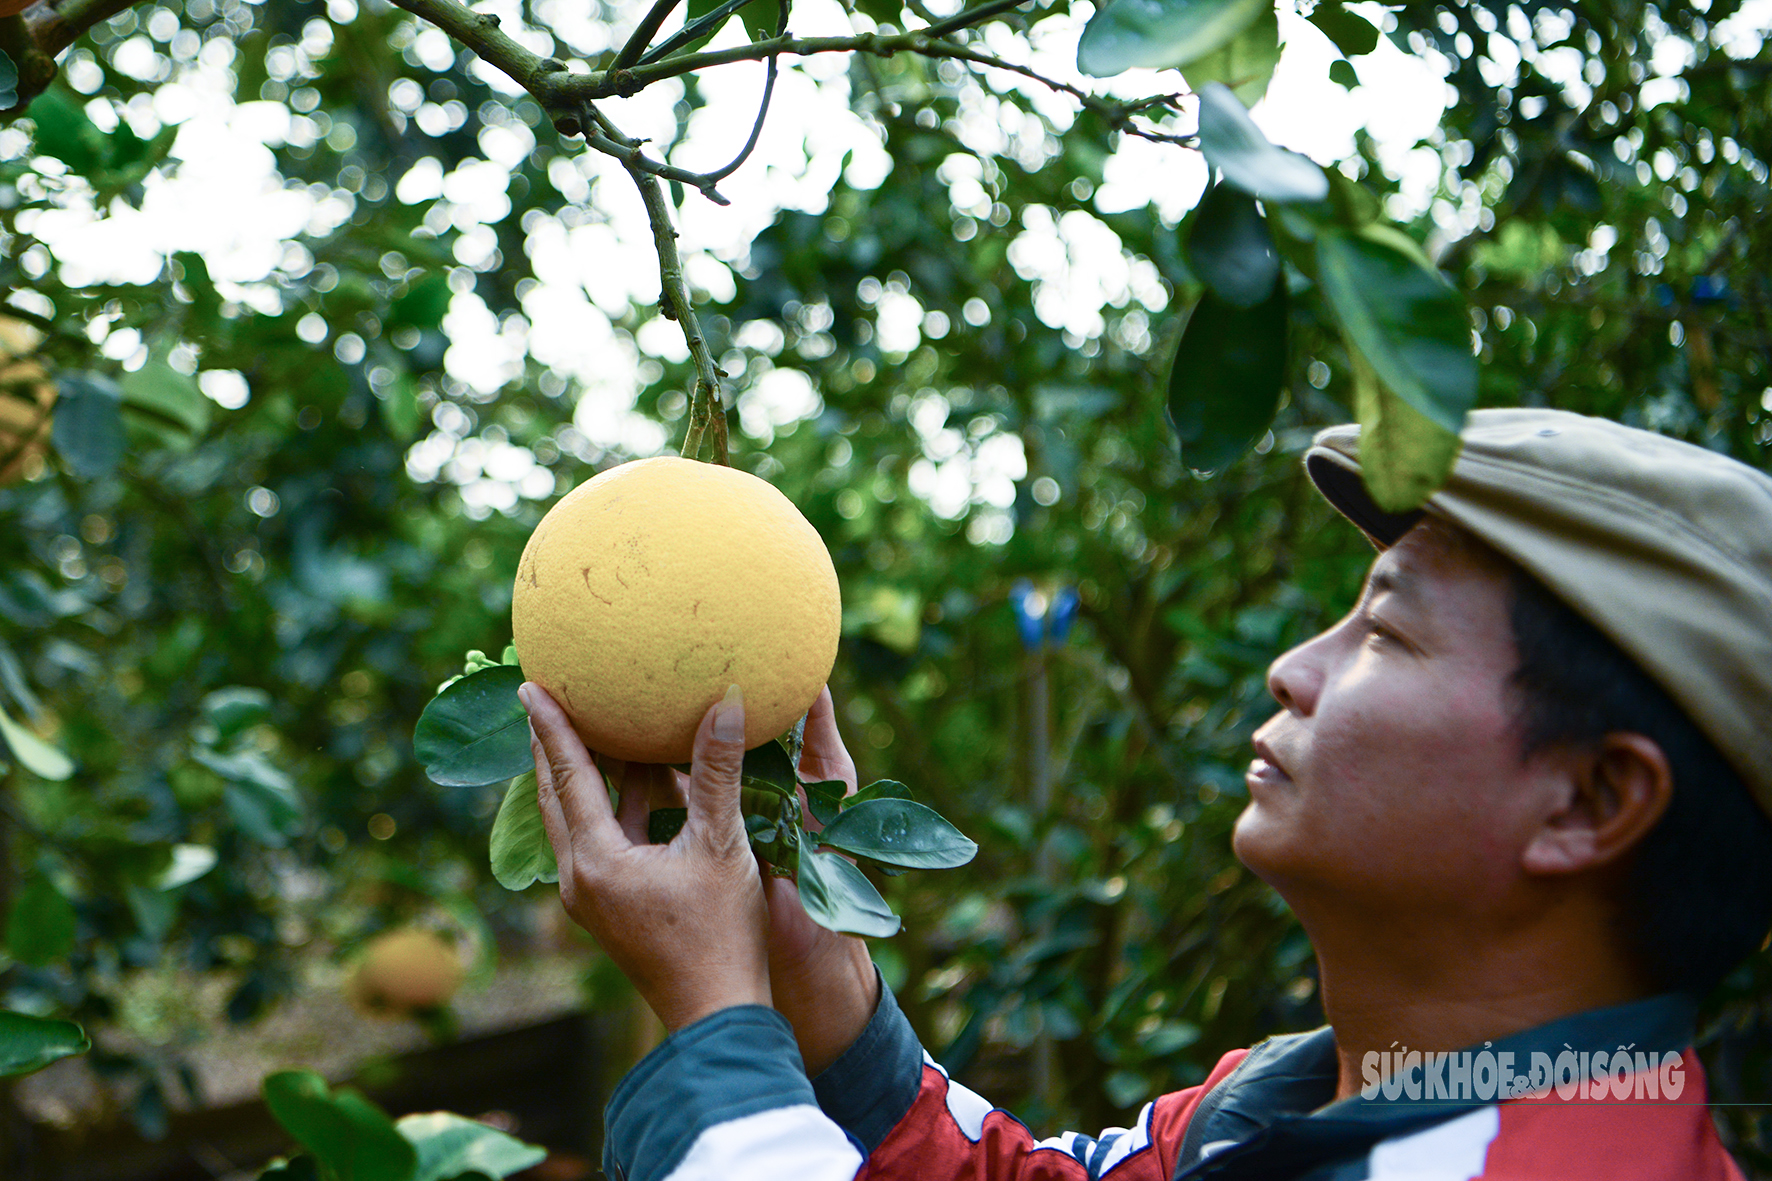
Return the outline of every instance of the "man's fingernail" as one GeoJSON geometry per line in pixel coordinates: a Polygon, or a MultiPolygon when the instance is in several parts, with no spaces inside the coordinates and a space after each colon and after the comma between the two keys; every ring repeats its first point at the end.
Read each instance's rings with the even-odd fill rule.
{"type": "Polygon", "coordinates": [[[713,729],[713,737],[725,741],[742,740],[744,732],[743,696],[739,685],[732,683],[717,709],[713,729]]]}
{"type": "Polygon", "coordinates": [[[526,712],[533,712],[534,691],[531,683],[525,682],[519,688],[517,692],[518,697],[526,712]]]}

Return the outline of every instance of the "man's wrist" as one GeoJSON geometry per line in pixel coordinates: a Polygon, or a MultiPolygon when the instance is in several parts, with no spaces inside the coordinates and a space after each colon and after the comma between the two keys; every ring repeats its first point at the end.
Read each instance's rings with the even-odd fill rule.
{"type": "Polygon", "coordinates": [[[824,972],[799,974],[793,981],[773,981],[777,1008],[790,1018],[808,1075],[816,1076],[844,1053],[864,1032],[880,999],[879,975],[861,939],[844,940],[824,972]]]}

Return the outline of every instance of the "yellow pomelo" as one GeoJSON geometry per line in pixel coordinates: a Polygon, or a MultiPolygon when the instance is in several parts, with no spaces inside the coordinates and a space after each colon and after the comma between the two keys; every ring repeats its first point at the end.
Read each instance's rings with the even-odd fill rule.
{"type": "Polygon", "coordinates": [[[357,1008],[375,1015],[402,1015],[443,1005],[453,996],[465,978],[465,967],[455,946],[439,933],[420,927],[404,927],[383,933],[368,941],[346,984],[347,996],[357,1008]]]}
{"type": "Polygon", "coordinates": [[[817,532],[784,495],[762,479],[734,469],[675,457],[630,462],[604,472],[568,494],[540,521],[521,557],[513,594],[513,636],[525,676],[551,692],[590,749],[632,762],[687,763],[700,720],[734,683],[741,687],[745,702],[747,750],[785,732],[813,704],[834,663],[841,623],[839,587],[830,556],[817,532]]]}
{"type": "Polygon", "coordinates": [[[11,484],[23,476],[32,460],[48,451],[56,389],[41,364],[32,357],[43,337],[35,327],[13,318],[0,316],[0,485],[11,484]]]}

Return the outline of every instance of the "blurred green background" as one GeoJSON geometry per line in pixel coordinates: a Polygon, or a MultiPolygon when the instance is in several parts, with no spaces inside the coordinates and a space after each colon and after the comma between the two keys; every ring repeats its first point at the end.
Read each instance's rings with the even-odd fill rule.
{"type": "MultiPolygon", "coordinates": [[[[0,913],[7,913],[4,1007],[82,1021],[96,1041],[80,1103],[14,1083],[9,1126],[88,1130],[122,1120],[151,1138],[206,1101],[199,1064],[337,983],[364,939],[412,921],[450,932],[472,964],[457,1010],[496,994],[478,1018],[435,1014],[385,1053],[582,1010],[597,1016],[596,1079],[619,1073],[653,1036],[622,981],[562,924],[545,887],[510,895],[489,878],[485,841],[500,790],[434,787],[410,757],[413,722],[468,649],[502,650],[519,548],[549,503],[599,470],[680,438],[691,372],[649,296],[585,311],[603,353],[565,366],[522,346],[558,252],[613,245],[627,178],[573,166],[582,149],[406,13],[378,4],[191,0],[124,10],[77,43],[55,88],[0,132],[0,314],[43,337],[14,346],[99,410],[120,391],[125,436],[80,435],[78,414],[0,486],[0,701],[10,721],[72,756],[70,778],[34,774],[14,728],[0,782],[0,913]],[[213,275],[204,256],[152,235],[156,186],[195,167],[172,128],[208,103],[278,126],[264,216],[289,226],[261,278],[213,275]],[[102,278],[68,218],[158,252],[148,274],[102,278]],[[490,167],[503,203],[462,195],[490,167]]],[[[1351,418],[1351,371],[1332,327],[1297,318],[1282,411],[1254,452],[1211,478],[1181,464],[1164,411],[1168,357],[1199,287],[1183,256],[1187,194],[1103,213],[1115,132],[1087,110],[1065,123],[996,77],[905,55],[845,65],[824,86],[883,147],[890,169],[807,168],[830,192],[819,212],[768,208],[757,234],[691,283],[736,397],[733,462],[776,483],[831,547],[846,614],[832,690],[863,779],[902,779],[982,844],[970,867],[882,881],[907,928],[874,952],[924,1041],[958,1076],[1039,1128],[1123,1124],[1149,1097],[1200,1080],[1222,1051],[1320,1021],[1310,949],[1282,903],[1229,855],[1250,731],[1269,713],[1266,664],[1349,607],[1371,552],[1308,488],[1297,459],[1314,429],[1351,418]],[[1080,311],[1039,250],[1125,273],[1080,311]],[[1029,647],[1016,622],[1074,590],[1080,614],[1064,641],[1029,647]],[[979,109],[1004,132],[994,147],[962,132],[979,109]]],[[[1766,6],[1471,2],[1405,6],[1387,19],[1392,43],[1445,77],[1447,114],[1408,161],[1362,132],[1340,170],[1376,194],[1469,299],[1485,405],[1547,405],[1615,417],[1767,466],[1772,420],[1767,160],[1772,160],[1772,64],[1762,46],[1766,6]]],[[[1772,968],[1761,956],[1707,1005],[1703,1043],[1717,1100],[1766,1101],[1772,968]]],[[[626,13],[511,6],[559,50],[595,62],[626,13]]],[[[1762,1115],[1719,1108],[1730,1144],[1752,1168],[1772,1162],[1762,1115]]],[[[1005,19],[1003,37],[1076,15],[1060,0],[1005,19]]],[[[681,135],[708,100],[693,78],[665,106],[681,135]]],[[[338,1048],[334,1034],[276,1042],[287,1066],[338,1048]]],[[[866,20],[903,23],[896,0],[861,6],[866,20]]]]}

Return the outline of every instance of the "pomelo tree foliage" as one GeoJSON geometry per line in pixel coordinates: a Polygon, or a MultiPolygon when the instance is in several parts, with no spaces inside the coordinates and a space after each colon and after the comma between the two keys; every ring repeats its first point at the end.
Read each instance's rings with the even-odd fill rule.
{"type": "MultiPolygon", "coordinates": [[[[0,278],[10,315],[39,325],[60,390],[53,451],[0,497],[0,683],[8,1010],[102,1025],[129,971],[174,962],[234,975],[230,1016],[246,1021],[285,995],[304,947],[353,942],[430,898],[498,927],[521,921],[487,871],[486,834],[504,793],[430,783],[411,751],[418,712],[471,648],[500,650],[520,544],[551,498],[626,452],[591,427],[611,389],[528,356],[476,384],[450,341],[476,315],[520,333],[551,250],[644,194],[664,282],[613,316],[611,358],[646,414],[697,449],[766,475],[800,505],[830,544],[846,591],[846,635],[834,689],[863,777],[907,782],[982,845],[971,867],[880,883],[907,929],[876,947],[923,1037],[943,1059],[1033,1118],[1109,1124],[1158,1091],[1199,1079],[1223,1049],[1318,1019],[1308,947],[1281,904],[1228,854],[1250,729],[1266,716],[1265,664],[1350,604],[1368,553],[1304,483],[1296,457],[1314,428],[1358,416],[1386,442],[1378,496],[1419,501],[1450,462],[1449,434],[1470,404],[1551,404],[1662,429],[1764,466],[1772,431],[1765,210],[1772,107],[1767,58],[1729,0],[1706,7],[1478,2],[1308,10],[1342,54],[1330,77],[1347,85],[1383,36],[1447,75],[1449,109],[1428,146],[1429,197],[1403,192],[1394,157],[1362,136],[1352,160],[1328,171],[1272,147],[1247,117],[1278,57],[1273,9],[1247,0],[1113,0],[1091,15],[1077,57],[1085,74],[1179,65],[1131,100],[1077,89],[1059,111],[1018,49],[1074,15],[1065,1],[953,9],[858,0],[845,32],[804,38],[784,5],[501,7],[502,24],[445,1],[150,5],[66,1],[0,19],[0,103],[17,104],[0,136],[0,278]],[[43,219],[65,207],[119,219],[182,166],[154,93],[203,62],[225,69],[236,101],[272,104],[276,170],[319,209],[259,284],[214,282],[203,257],[181,252],[135,285],[72,284],[43,219]],[[723,63],[766,60],[770,78],[835,51],[849,53],[847,102],[891,160],[883,175],[837,172],[822,213],[783,210],[723,271],[678,258],[667,227],[723,183],[672,159],[723,63]],[[1177,225],[1155,208],[1098,209],[1110,154],[1132,137],[1207,159],[1216,183],[1177,225]],[[1034,247],[1056,239],[1131,276],[1076,318],[1034,247]],[[600,101],[647,87],[676,87],[675,138],[636,145],[600,101]],[[408,178],[489,175],[505,200],[472,206],[408,178]],[[793,376],[816,400],[771,421],[763,386],[793,376]],[[964,130],[976,111],[1012,132],[986,142],[964,130]],[[632,174],[573,165],[597,151],[620,157],[632,174]]],[[[1712,999],[1710,1033],[1723,1097],[1764,1099],[1763,964],[1712,999]]],[[[140,1120],[161,1119],[163,1062],[140,1060],[140,1120]]]]}

